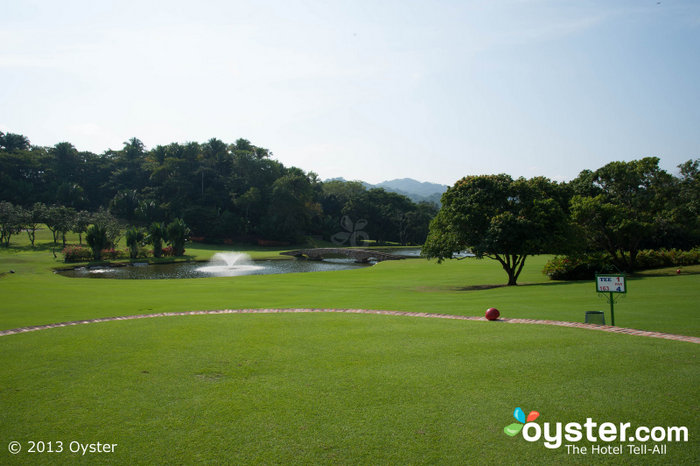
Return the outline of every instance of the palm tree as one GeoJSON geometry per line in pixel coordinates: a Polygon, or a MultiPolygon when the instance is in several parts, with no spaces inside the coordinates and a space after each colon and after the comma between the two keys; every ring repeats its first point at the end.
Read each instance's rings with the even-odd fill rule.
{"type": "Polygon", "coordinates": [[[100,225],[92,225],[87,229],[86,236],[86,240],[93,253],[93,257],[95,261],[100,261],[102,256],[102,250],[108,247],[109,242],[107,236],[107,232],[105,227],[100,225]]]}
{"type": "Polygon", "coordinates": [[[180,256],[184,255],[185,250],[184,246],[188,235],[189,235],[190,231],[189,229],[182,219],[177,218],[167,226],[167,234],[169,242],[173,248],[173,252],[175,256],[180,256]]]}
{"type": "Polygon", "coordinates": [[[148,238],[148,242],[153,245],[153,251],[154,257],[158,258],[162,256],[162,245],[163,241],[166,237],[166,230],[163,224],[159,222],[155,222],[150,225],[148,232],[149,236],[148,238]]]}
{"type": "Polygon", "coordinates": [[[144,233],[140,228],[132,227],[127,230],[125,234],[127,246],[129,247],[131,259],[136,259],[138,255],[138,248],[144,237],[144,233]]]}

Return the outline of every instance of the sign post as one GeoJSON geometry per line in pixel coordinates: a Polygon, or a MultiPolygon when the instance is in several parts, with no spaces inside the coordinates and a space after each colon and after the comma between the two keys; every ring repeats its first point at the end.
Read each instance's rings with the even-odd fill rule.
{"type": "Polygon", "coordinates": [[[599,294],[605,294],[606,297],[610,305],[611,319],[611,324],[615,326],[614,307],[615,294],[626,294],[627,290],[626,286],[626,282],[624,274],[620,275],[604,274],[595,274],[596,282],[596,289],[599,294]]]}

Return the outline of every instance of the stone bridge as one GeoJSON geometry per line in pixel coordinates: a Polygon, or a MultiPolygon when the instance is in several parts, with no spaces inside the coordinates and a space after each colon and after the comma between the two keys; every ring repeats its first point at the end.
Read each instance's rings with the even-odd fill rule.
{"type": "Polygon", "coordinates": [[[338,248],[315,248],[313,249],[304,249],[282,252],[279,254],[301,258],[305,258],[309,260],[321,260],[325,257],[334,256],[343,256],[354,259],[356,262],[365,263],[373,259],[378,262],[386,260],[396,260],[405,259],[407,256],[401,256],[384,252],[362,249],[338,248]]]}

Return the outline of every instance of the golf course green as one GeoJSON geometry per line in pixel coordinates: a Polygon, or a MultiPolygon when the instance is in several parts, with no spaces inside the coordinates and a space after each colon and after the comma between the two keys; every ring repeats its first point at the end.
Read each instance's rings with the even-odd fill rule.
{"type": "MultiPolygon", "coordinates": [[[[190,464],[194,463],[333,464],[696,464],[700,453],[699,344],[575,328],[383,315],[323,313],[178,316],[96,323],[0,336],[0,444],[2,464],[190,464]],[[654,427],[686,427],[688,441],[617,441],[564,440],[557,448],[503,433],[517,407],[539,412],[538,425],[595,422],[654,427]],[[655,444],[667,446],[663,453],[650,451],[655,444]],[[586,454],[572,450],[567,444],[587,448],[586,454]],[[630,447],[650,446],[644,454],[630,447]]],[[[0,255],[0,330],[97,318],[198,310],[280,308],[371,309],[481,316],[488,307],[498,307],[502,317],[583,322],[585,311],[610,309],[596,294],[593,282],[553,282],[541,273],[548,256],[529,257],[517,287],[505,287],[506,275],[495,261],[470,259],[438,263],[421,259],[383,262],[368,268],[347,271],[172,280],[91,280],[59,276],[52,269],[67,265],[53,255],[47,232],[39,231],[36,250],[19,236],[0,255]]],[[[678,276],[674,269],[648,271],[628,278],[628,294],[615,305],[617,326],[700,337],[700,266],[689,266],[678,276]]],[[[188,258],[201,261],[230,248],[187,244],[188,258]]],[[[254,258],[277,257],[280,250],[244,248],[254,258]]]]}

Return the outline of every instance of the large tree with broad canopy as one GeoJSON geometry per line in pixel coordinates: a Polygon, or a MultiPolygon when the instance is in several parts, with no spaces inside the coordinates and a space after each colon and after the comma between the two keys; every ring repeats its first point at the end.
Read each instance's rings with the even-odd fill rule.
{"type": "Polygon", "coordinates": [[[478,258],[486,257],[498,261],[508,275],[508,285],[516,285],[528,255],[556,252],[565,245],[568,234],[567,208],[568,198],[564,187],[546,178],[540,177],[529,179],[521,178],[514,180],[507,174],[482,176],[469,176],[460,180],[442,195],[442,208],[430,224],[430,231],[423,252],[430,258],[437,258],[439,263],[461,251],[469,250],[478,258]]]}

